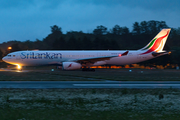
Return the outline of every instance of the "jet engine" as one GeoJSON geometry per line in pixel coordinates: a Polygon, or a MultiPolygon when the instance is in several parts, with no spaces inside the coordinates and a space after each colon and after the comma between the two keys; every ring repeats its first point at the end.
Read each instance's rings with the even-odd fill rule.
{"type": "Polygon", "coordinates": [[[79,63],[73,62],[63,62],[62,65],[62,69],[65,70],[72,70],[79,69],[83,66],[79,63]]]}

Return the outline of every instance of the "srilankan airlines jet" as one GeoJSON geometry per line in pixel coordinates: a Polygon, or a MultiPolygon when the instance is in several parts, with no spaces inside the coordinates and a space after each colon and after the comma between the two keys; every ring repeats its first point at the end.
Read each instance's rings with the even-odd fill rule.
{"type": "Polygon", "coordinates": [[[64,70],[74,70],[79,69],[86,70],[90,70],[89,68],[92,66],[96,66],[108,64],[109,65],[123,65],[136,63],[144,61],[158,57],[170,53],[168,52],[163,50],[165,43],[170,32],[170,29],[162,29],[146,46],[141,49],[137,50],[103,50],[97,51],[99,50],[79,51],[45,51],[47,50],[40,51],[42,50],[36,51],[20,51],[9,53],[7,56],[3,57],[3,61],[8,62],[6,63],[17,65],[20,69],[22,65],[23,66],[30,66],[49,65],[53,65],[62,66],[63,71],[64,70]]]}

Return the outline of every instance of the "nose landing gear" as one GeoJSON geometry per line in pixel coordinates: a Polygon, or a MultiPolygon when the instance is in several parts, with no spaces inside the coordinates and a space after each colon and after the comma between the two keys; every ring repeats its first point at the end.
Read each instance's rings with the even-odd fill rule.
{"type": "Polygon", "coordinates": [[[22,71],[22,67],[19,65],[17,65],[17,67],[18,71],[22,71]]]}

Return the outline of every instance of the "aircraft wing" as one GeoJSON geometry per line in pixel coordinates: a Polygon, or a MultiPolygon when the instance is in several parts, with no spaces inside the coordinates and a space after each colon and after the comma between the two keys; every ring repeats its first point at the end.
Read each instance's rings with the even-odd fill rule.
{"type": "Polygon", "coordinates": [[[119,57],[127,55],[129,51],[127,51],[122,54],[110,56],[106,56],[96,57],[87,58],[75,59],[71,61],[77,62],[82,64],[91,63],[93,64],[94,63],[99,61],[110,60],[110,58],[117,57],[119,57]]]}
{"type": "Polygon", "coordinates": [[[86,58],[73,60],[75,61],[82,64],[87,63],[92,63],[92,64],[98,61],[110,60],[110,58],[117,57],[119,56],[117,55],[115,56],[110,56],[98,57],[86,58]]]}

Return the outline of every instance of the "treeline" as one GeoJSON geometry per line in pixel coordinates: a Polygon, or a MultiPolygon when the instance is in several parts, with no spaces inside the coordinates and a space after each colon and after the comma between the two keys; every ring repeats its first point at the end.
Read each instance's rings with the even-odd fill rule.
{"type": "MultiPolygon", "coordinates": [[[[122,27],[116,24],[113,28],[109,29],[106,27],[102,25],[96,27],[92,32],[93,33],[85,33],[81,31],[69,31],[66,33],[62,33],[62,28],[56,25],[54,25],[50,27],[51,33],[46,37],[42,40],[37,39],[36,41],[32,41],[28,40],[24,42],[18,41],[11,41],[0,44],[0,48],[1,48],[3,52],[0,52],[1,57],[5,55],[10,52],[22,50],[36,50],[34,49],[43,50],[112,50],[135,49],[139,49],[143,47],[148,43],[149,43],[152,38],[162,29],[165,28],[169,28],[165,21],[153,21],[155,20],[150,21],[134,22],[132,30],[126,27],[122,27]],[[11,50],[7,50],[8,45],[9,46],[13,47],[12,48],[11,50]]],[[[148,65],[151,64],[157,64],[164,65],[168,63],[173,64],[180,64],[180,28],[172,28],[170,35],[164,49],[167,50],[173,50],[172,54],[168,56],[164,56],[157,59],[148,61],[140,64],[148,65]]]]}

